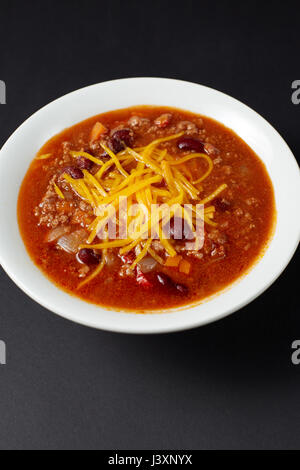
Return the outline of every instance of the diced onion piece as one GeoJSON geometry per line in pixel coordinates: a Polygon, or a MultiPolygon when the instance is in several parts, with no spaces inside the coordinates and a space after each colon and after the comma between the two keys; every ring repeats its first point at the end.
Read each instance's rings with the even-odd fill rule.
{"type": "Polygon", "coordinates": [[[148,256],[145,256],[139,263],[138,261],[138,265],[143,273],[147,273],[152,272],[156,268],[158,263],[152,257],[148,256]]]}
{"type": "Polygon", "coordinates": [[[69,253],[75,254],[78,250],[80,245],[85,241],[87,237],[87,233],[85,230],[81,229],[69,234],[65,235],[60,238],[59,239],[57,243],[58,246],[65,251],[69,253]]]}
{"type": "Polygon", "coordinates": [[[157,261],[157,263],[162,265],[164,264],[164,260],[157,254],[155,250],[153,250],[150,246],[148,249],[149,254],[157,261]]]}
{"type": "Polygon", "coordinates": [[[68,226],[59,226],[55,228],[51,230],[50,230],[45,239],[45,240],[47,243],[51,243],[53,242],[64,235],[70,232],[71,230],[72,229],[68,226]]]}

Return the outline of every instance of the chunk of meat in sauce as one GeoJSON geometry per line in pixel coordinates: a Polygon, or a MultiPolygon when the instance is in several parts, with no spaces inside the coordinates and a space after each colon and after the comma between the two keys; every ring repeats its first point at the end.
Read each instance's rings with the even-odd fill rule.
{"type": "Polygon", "coordinates": [[[184,294],[184,295],[188,294],[188,290],[187,286],[183,285],[184,284],[177,283],[170,278],[167,274],[163,273],[157,273],[156,278],[159,284],[166,289],[167,289],[174,293],[184,294]]]}
{"type": "Polygon", "coordinates": [[[213,229],[207,234],[208,238],[214,242],[219,244],[222,245],[226,243],[227,243],[228,239],[227,235],[219,230],[217,229],[213,229]]]}
{"type": "Polygon", "coordinates": [[[102,135],[100,139],[92,142],[90,142],[90,147],[89,145],[90,150],[93,154],[93,156],[104,162],[110,159],[109,155],[105,152],[101,145],[102,144],[104,144],[110,148],[111,148],[111,139],[109,135],[105,134],[103,135],[102,135]]]}
{"type": "Polygon", "coordinates": [[[214,202],[214,204],[217,210],[221,212],[224,212],[230,210],[232,206],[232,204],[228,199],[224,198],[216,198],[214,202]]]}
{"type": "Polygon", "coordinates": [[[176,128],[177,132],[179,132],[184,131],[186,135],[193,135],[197,134],[199,130],[196,124],[190,121],[181,121],[177,124],[176,128]]]}
{"type": "Polygon", "coordinates": [[[172,119],[172,114],[168,113],[166,113],[159,116],[159,117],[155,119],[154,123],[158,128],[163,129],[167,127],[171,123],[172,119]]]}
{"type": "Polygon", "coordinates": [[[215,146],[210,143],[205,143],[204,148],[204,149],[209,156],[216,157],[220,154],[220,150],[215,147],[215,146]]]}
{"type": "Polygon", "coordinates": [[[144,118],[137,116],[132,116],[128,121],[128,125],[135,130],[141,132],[147,130],[150,126],[151,122],[148,118],[144,118]]]}

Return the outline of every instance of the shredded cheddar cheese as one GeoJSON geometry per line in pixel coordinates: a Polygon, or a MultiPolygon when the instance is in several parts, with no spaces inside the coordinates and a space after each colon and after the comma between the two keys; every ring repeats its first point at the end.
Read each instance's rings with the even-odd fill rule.
{"type": "Polygon", "coordinates": [[[100,160],[94,157],[88,153],[83,151],[72,151],[71,150],[70,155],[75,158],[82,157],[87,159],[97,164],[102,166],[103,164],[104,163],[100,160]]]}
{"type": "MultiPolygon", "coordinates": [[[[100,166],[95,175],[83,169],[84,179],[74,179],[68,174],[63,175],[64,179],[80,197],[90,204],[93,209],[95,218],[88,228],[90,234],[86,243],[79,248],[90,248],[105,253],[109,249],[118,248],[121,256],[135,250],[136,254],[130,268],[134,269],[141,260],[148,254],[154,258],[159,264],[167,266],[178,266],[181,272],[188,274],[191,266],[176,252],[176,244],[165,236],[164,227],[174,215],[181,217],[194,232],[195,222],[198,216],[207,224],[213,226],[218,225],[213,221],[215,210],[214,205],[206,206],[228,187],[224,183],[209,195],[201,199],[203,188],[199,186],[213,171],[213,162],[208,155],[201,153],[192,153],[181,158],[177,158],[168,153],[167,148],[159,148],[160,144],[182,137],[183,132],[160,139],[157,139],[146,146],[137,148],[126,148],[117,154],[103,143],[99,143],[111,159],[104,163],[92,156],[86,152],[71,152],[71,156],[87,158],[100,166]],[[112,218],[116,217],[115,223],[119,228],[126,219],[126,235],[115,239],[105,239],[99,235],[112,218]],[[202,159],[207,163],[208,167],[201,177],[193,181],[191,170],[188,165],[192,159],[202,159]],[[164,257],[160,256],[154,248],[153,229],[164,251],[164,257]],[[189,214],[183,204],[191,204],[193,209],[189,214]],[[205,208],[199,213],[196,208],[196,204],[202,204],[205,208]],[[121,207],[122,200],[126,198],[126,207],[121,207]],[[168,215],[162,210],[164,206],[169,208],[168,215]],[[140,204],[139,209],[134,211],[136,203],[140,204]]],[[[94,279],[102,270],[105,264],[105,256],[102,256],[102,261],[96,270],[85,281],[80,284],[79,288],[94,279]]],[[[59,188],[55,184],[55,190],[60,197],[64,197],[59,188]]]]}
{"type": "Polygon", "coordinates": [[[65,199],[65,196],[64,195],[58,186],[54,183],[54,189],[57,194],[58,195],[60,199],[65,199]]]}
{"type": "Polygon", "coordinates": [[[51,153],[47,153],[47,154],[40,155],[36,157],[36,160],[44,160],[49,159],[52,155],[51,153]]]}
{"type": "Polygon", "coordinates": [[[148,251],[149,248],[152,242],[152,240],[150,237],[145,244],[141,252],[137,257],[130,267],[131,270],[135,269],[136,265],[147,255],[148,251]]]}
{"type": "Polygon", "coordinates": [[[106,263],[105,260],[104,255],[99,265],[90,276],[86,278],[83,282],[81,282],[77,288],[78,290],[98,276],[103,269],[106,263]]]}
{"type": "Polygon", "coordinates": [[[201,201],[199,203],[204,205],[216,198],[217,196],[227,188],[227,184],[223,184],[218,188],[210,195],[201,201]]]}

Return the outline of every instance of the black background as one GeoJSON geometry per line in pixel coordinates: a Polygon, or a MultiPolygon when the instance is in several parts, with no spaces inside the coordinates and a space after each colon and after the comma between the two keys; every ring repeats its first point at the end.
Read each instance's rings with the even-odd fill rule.
{"type": "MultiPolygon", "coordinates": [[[[188,332],[158,336],[129,336],[96,331],[70,323],[48,312],[24,295],[4,273],[0,271],[0,338],[7,343],[7,366],[0,366],[0,448],[5,449],[203,449],[287,449],[300,447],[300,368],[291,364],[291,342],[300,337],[298,261],[295,257],[285,272],[269,290],[251,304],[234,315],[214,324],[188,332]]],[[[300,107],[291,103],[291,82],[300,78],[299,45],[299,15],[292,2],[246,2],[156,1],[31,1],[23,2],[1,0],[0,77],[7,84],[7,105],[0,106],[0,146],[27,117],[42,106],[64,94],[87,85],[116,78],[136,76],[154,76],[184,79],[210,86],[231,95],[252,107],[277,128],[297,156],[300,149],[300,107]]]]}

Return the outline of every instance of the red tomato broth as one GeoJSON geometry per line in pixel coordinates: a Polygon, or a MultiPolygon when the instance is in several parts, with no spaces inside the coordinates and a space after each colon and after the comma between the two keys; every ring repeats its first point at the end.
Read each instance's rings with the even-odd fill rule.
{"type": "MultiPolygon", "coordinates": [[[[91,118],[65,130],[51,139],[43,146],[37,155],[52,154],[50,160],[33,160],[20,189],[18,205],[18,217],[21,234],[28,252],[34,262],[57,286],[82,299],[105,307],[136,311],[161,310],[191,304],[204,299],[220,291],[242,276],[263,253],[271,237],[275,221],[275,204],[272,184],[263,163],[244,141],[231,130],[210,118],[173,108],[142,106],[105,113],[91,118]],[[159,267],[158,271],[167,274],[174,281],[187,286],[189,292],[182,295],[157,283],[151,287],[138,285],[135,277],[119,277],[123,261],[117,257],[112,269],[107,265],[96,278],[78,290],[79,279],[78,272],[80,265],[74,255],[58,249],[56,245],[44,242],[50,228],[39,224],[35,211],[45,194],[50,180],[63,165],[59,164],[64,154],[63,146],[66,141],[72,150],[80,150],[89,145],[90,134],[94,124],[99,121],[110,130],[124,124],[127,128],[129,117],[136,116],[149,119],[151,125],[146,131],[134,129],[135,135],[134,147],[145,146],[155,139],[171,133],[169,127],[150,130],[156,118],[165,113],[172,114],[171,126],[176,131],[181,122],[189,121],[199,127],[197,138],[216,147],[220,152],[211,158],[216,161],[212,174],[202,183],[203,189],[200,200],[212,193],[219,185],[226,183],[229,187],[211,204],[217,206],[214,220],[222,230],[221,234],[226,238],[225,249],[226,256],[211,256],[212,251],[204,254],[202,259],[186,256],[191,265],[190,274],[183,274],[173,267],[159,267]]],[[[198,178],[206,171],[206,162],[199,160],[191,160],[189,170],[198,178]]],[[[176,148],[176,142],[171,142],[166,145],[170,154],[180,158],[186,154],[176,148]]],[[[208,232],[211,236],[213,228],[207,227],[208,232]]],[[[71,224],[77,229],[81,225],[71,224]]]]}

